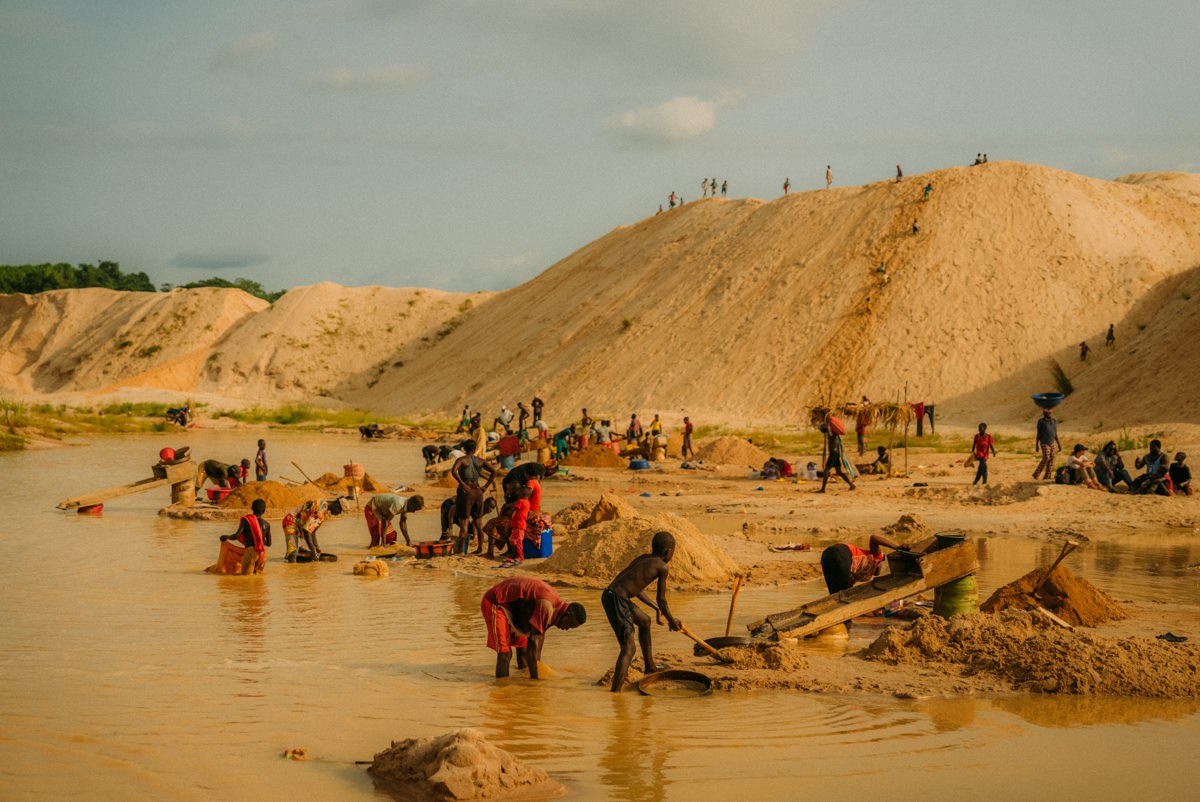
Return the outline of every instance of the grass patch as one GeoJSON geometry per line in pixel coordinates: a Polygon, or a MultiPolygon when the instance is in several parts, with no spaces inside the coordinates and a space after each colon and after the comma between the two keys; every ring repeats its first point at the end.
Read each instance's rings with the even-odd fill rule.
{"type": "Polygon", "coordinates": [[[137,356],[144,358],[148,358],[161,351],[163,346],[156,344],[148,346],[138,351],[137,356]]]}
{"type": "Polygon", "coordinates": [[[1061,365],[1056,360],[1052,359],[1049,362],[1049,369],[1057,390],[1065,396],[1070,395],[1073,391],[1073,386],[1061,365]]]}

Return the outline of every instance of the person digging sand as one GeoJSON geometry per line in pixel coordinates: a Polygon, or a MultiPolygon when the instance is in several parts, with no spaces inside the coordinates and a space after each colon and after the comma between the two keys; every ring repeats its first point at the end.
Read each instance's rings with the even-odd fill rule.
{"type": "Polygon", "coordinates": [[[674,553],[675,541],[670,533],[661,530],[653,536],[650,553],[638,556],[614,578],[601,595],[602,605],[620,646],[611,688],[612,692],[620,692],[636,649],[634,639],[635,631],[641,646],[646,674],[662,670],[667,667],[654,663],[649,616],[633,604],[632,599],[636,598],[666,618],[671,631],[678,631],[683,624],[669,612],[666,596],[668,565],[674,553]],[[657,580],[656,605],[645,595],[645,587],[657,580]]]}
{"type": "Polygon", "coordinates": [[[586,622],[586,611],[582,604],[563,602],[554,589],[544,581],[526,576],[517,576],[502,581],[487,591],[481,600],[481,610],[486,626],[488,647],[497,653],[495,676],[499,678],[508,677],[513,649],[518,650],[518,668],[527,667],[531,679],[538,679],[538,666],[546,632],[552,626],[565,630],[576,628],[586,622]]]}

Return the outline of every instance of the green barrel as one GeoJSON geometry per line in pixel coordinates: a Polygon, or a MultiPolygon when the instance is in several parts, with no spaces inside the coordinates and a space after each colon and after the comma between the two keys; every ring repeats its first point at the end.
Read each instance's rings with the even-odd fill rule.
{"type": "Polygon", "coordinates": [[[979,612],[977,583],[973,574],[935,589],[933,613],[946,619],[956,614],[975,614],[979,612]]]}

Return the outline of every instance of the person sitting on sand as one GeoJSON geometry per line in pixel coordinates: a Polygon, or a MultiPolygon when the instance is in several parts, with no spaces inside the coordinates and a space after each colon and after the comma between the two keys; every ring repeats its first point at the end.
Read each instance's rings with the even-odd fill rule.
{"type": "Polygon", "coordinates": [[[1167,455],[1162,449],[1161,440],[1155,439],[1150,442],[1148,454],[1135,459],[1135,468],[1144,469],[1144,473],[1135,479],[1131,489],[1134,493],[1143,494],[1155,493],[1161,495],[1171,495],[1167,455]]]}
{"type": "Polygon", "coordinates": [[[398,524],[406,544],[412,546],[407,527],[407,514],[423,509],[424,501],[421,495],[406,497],[391,493],[380,493],[373,496],[364,507],[364,514],[371,540],[369,548],[395,544],[397,540],[395,531],[391,526],[392,521],[398,517],[398,524]]]}
{"type": "Polygon", "coordinates": [[[822,572],[830,595],[834,594],[860,583],[868,581],[880,573],[884,558],[881,549],[885,547],[894,550],[908,550],[908,544],[897,544],[882,535],[871,535],[868,550],[863,550],[853,545],[844,543],[829,546],[822,552],[821,561],[822,572]]]}
{"type": "Polygon", "coordinates": [[[582,604],[563,602],[555,590],[542,580],[526,576],[515,576],[500,582],[485,593],[481,602],[481,610],[486,626],[488,647],[497,653],[495,672],[497,678],[508,677],[513,649],[518,650],[518,668],[527,667],[531,679],[538,679],[538,667],[547,630],[553,626],[567,631],[585,623],[587,616],[582,604]]]}
{"type": "Polygon", "coordinates": [[[1066,464],[1072,475],[1072,484],[1085,483],[1092,489],[1104,489],[1097,477],[1094,466],[1094,461],[1083,444],[1075,444],[1072,454],[1068,458],[1066,464]]]}
{"type": "Polygon", "coordinates": [[[1190,468],[1185,465],[1186,456],[1185,452],[1176,452],[1174,461],[1167,469],[1173,492],[1178,495],[1193,495],[1190,483],[1191,477],[1190,468]]]}
{"type": "Polygon", "coordinates": [[[234,534],[220,536],[220,541],[237,540],[245,549],[241,565],[241,574],[261,573],[265,569],[266,559],[266,548],[272,546],[270,524],[263,519],[266,509],[266,502],[262,499],[255,499],[251,506],[251,513],[241,518],[238,528],[234,534]]]}
{"type": "Polygon", "coordinates": [[[666,586],[669,572],[668,565],[674,554],[675,540],[669,532],[660,531],[653,536],[650,553],[637,556],[610,583],[601,595],[602,606],[620,646],[611,687],[612,692],[620,692],[636,649],[634,634],[641,645],[646,674],[665,669],[654,661],[649,616],[632,603],[632,599],[636,598],[665,618],[671,631],[678,631],[682,626],[681,622],[670,613],[666,596],[666,586]],[[652,581],[656,581],[656,605],[646,596],[645,589],[652,581]]]}
{"type": "Polygon", "coordinates": [[[214,460],[206,460],[198,464],[195,480],[196,490],[200,492],[206,481],[210,481],[224,489],[237,486],[237,478],[240,472],[238,466],[224,463],[214,460]]]}
{"type": "MultiPolygon", "coordinates": [[[[501,555],[507,559],[515,556],[515,552],[511,549],[509,535],[511,522],[516,502],[507,500],[494,517],[486,522],[483,527],[483,534],[487,542],[487,551],[484,557],[489,560],[495,559],[495,545],[500,544],[502,551],[501,555]]],[[[494,499],[488,498],[492,503],[494,509],[494,499]]]]}
{"type": "Polygon", "coordinates": [[[1117,482],[1124,481],[1127,488],[1132,488],[1133,480],[1126,468],[1117,448],[1115,441],[1109,440],[1095,459],[1095,470],[1100,483],[1108,490],[1112,492],[1117,482]]]}
{"type": "Polygon", "coordinates": [[[819,428],[826,435],[827,449],[827,455],[822,485],[818,492],[825,493],[831,471],[834,472],[848,484],[850,490],[854,490],[856,486],[843,467],[844,453],[841,436],[835,433],[827,423],[822,423],[819,428]]]}
{"type": "Polygon", "coordinates": [[[988,479],[988,473],[987,464],[989,456],[995,456],[994,439],[987,431],[987,423],[979,423],[978,431],[973,440],[973,456],[977,464],[977,469],[973,485],[982,482],[986,486],[988,479]]]}
{"type": "Polygon", "coordinates": [[[314,561],[320,559],[321,551],[315,534],[330,513],[330,505],[323,499],[305,501],[299,509],[284,516],[282,523],[285,538],[286,562],[293,563],[297,561],[300,540],[302,537],[314,561]]]}
{"type": "Polygon", "coordinates": [[[877,458],[871,465],[871,471],[875,474],[886,474],[890,473],[890,458],[886,446],[877,446],[877,458]]]}

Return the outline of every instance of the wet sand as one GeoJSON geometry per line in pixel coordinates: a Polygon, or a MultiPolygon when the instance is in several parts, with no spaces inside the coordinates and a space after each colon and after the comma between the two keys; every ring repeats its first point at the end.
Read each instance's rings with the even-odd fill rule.
{"type": "MultiPolygon", "coordinates": [[[[161,446],[190,443],[198,458],[252,456],[255,432],[196,432],[188,435],[99,438],[86,447],[0,456],[9,504],[0,604],[0,784],[7,799],[84,796],[99,799],[369,798],[377,794],[362,768],[354,766],[395,739],[470,727],[566,784],[570,798],[631,800],[831,796],[851,788],[891,788],[899,797],[1127,796],[1148,793],[1190,796],[1189,772],[1162,769],[1186,764],[1200,742],[1200,705],[1194,702],[1055,697],[965,691],[960,698],[896,699],[889,688],[797,691],[718,692],[701,699],[660,699],[606,692],[594,684],[615,659],[615,643],[590,590],[562,589],[563,598],[587,603],[594,617],[580,630],[549,635],[544,658],[556,675],[540,683],[491,678],[493,659],[483,643],[477,600],[500,571],[396,565],[388,579],[354,578],[349,569],[367,540],[360,518],[352,513],[322,529],[322,546],[343,556],[339,564],[284,565],[280,536],[262,578],[203,575],[230,523],[159,518],[166,491],[111,502],[99,519],[58,512],[52,506],[66,496],[140,477],[161,446]],[[298,745],[315,759],[295,764],[279,756],[298,745]]],[[[815,561],[820,543],[857,537],[914,510],[935,527],[964,527],[979,547],[981,594],[1056,556],[1063,534],[1094,518],[1073,498],[1040,508],[1044,495],[1004,508],[913,499],[884,485],[849,502],[847,494],[809,496],[813,485],[760,485],[735,475],[631,477],[627,472],[579,473],[583,481],[547,483],[550,510],[614,487],[672,495],[626,496],[638,508],[684,513],[711,535],[745,532],[747,543],[811,539],[815,551],[786,556],[815,561]]],[[[1194,499],[1154,515],[1155,525],[1140,532],[1122,528],[1137,500],[1120,499],[1067,564],[1122,601],[1131,600],[1140,614],[1118,625],[1146,636],[1183,621],[1196,638],[1200,576],[1188,567],[1200,560],[1194,529],[1171,524],[1195,515],[1194,499]]],[[[312,475],[354,459],[385,480],[420,480],[419,443],[361,443],[357,438],[269,432],[273,475],[294,475],[293,457],[312,475]]],[[[749,586],[739,595],[737,620],[743,623],[822,594],[819,581],[749,586]]],[[[724,592],[673,596],[676,611],[698,635],[722,633],[730,595],[724,592]]],[[[859,662],[835,649],[810,655],[809,665],[857,676],[859,662]]],[[[693,664],[690,640],[656,629],[656,649],[693,664]]],[[[414,540],[436,536],[436,509],[414,517],[414,540]]],[[[875,627],[856,628],[852,649],[865,644],[875,627]]]]}

